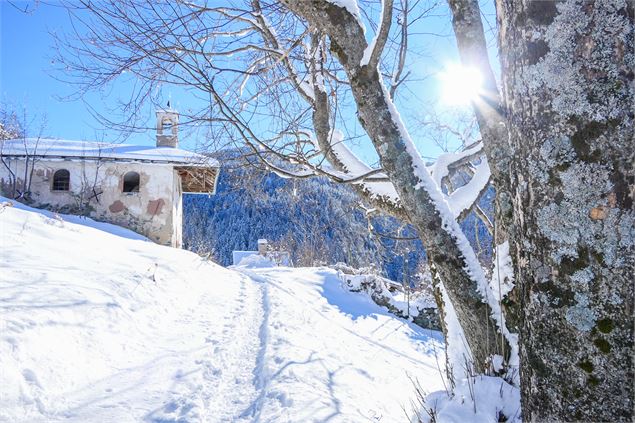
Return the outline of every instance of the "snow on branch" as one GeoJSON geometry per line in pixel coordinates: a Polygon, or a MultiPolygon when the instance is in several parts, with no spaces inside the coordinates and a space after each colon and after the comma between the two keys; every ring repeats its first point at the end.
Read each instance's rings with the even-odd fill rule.
{"type": "Polygon", "coordinates": [[[348,172],[353,173],[365,173],[370,171],[373,169],[361,160],[344,144],[344,135],[340,130],[336,129],[330,132],[330,146],[333,152],[340,161],[345,167],[348,172]]]}
{"type": "Polygon", "coordinates": [[[328,2],[339,7],[346,9],[348,13],[352,15],[358,23],[365,33],[365,27],[362,20],[360,10],[358,5],[357,0],[325,0],[328,2]]]}
{"type": "Polygon", "coordinates": [[[434,180],[439,187],[441,187],[443,179],[449,175],[451,168],[467,162],[481,155],[484,143],[480,142],[475,145],[463,151],[454,153],[447,153],[440,155],[432,166],[428,168],[434,180]]]}
{"type": "MultiPolygon", "coordinates": [[[[302,39],[307,33],[307,30],[297,38],[295,42],[285,51],[280,53],[278,57],[273,64],[282,63],[289,75],[299,94],[309,103],[315,102],[315,96],[312,89],[308,83],[303,80],[289,58],[290,52],[300,43],[302,39]]],[[[277,32],[263,13],[259,1],[253,1],[255,11],[254,14],[256,21],[253,25],[259,30],[265,41],[273,47],[273,50],[280,50],[280,46],[283,44],[280,39],[277,32]]]]}
{"type": "MultiPolygon", "coordinates": [[[[348,173],[356,175],[370,174],[376,170],[366,164],[353,153],[344,142],[344,134],[338,129],[331,131],[330,138],[330,148],[335,156],[344,167],[348,173]]],[[[392,183],[388,181],[385,174],[381,173],[375,175],[376,179],[381,178],[386,179],[383,181],[374,181],[371,179],[361,180],[360,183],[372,196],[384,198],[389,200],[395,204],[399,203],[399,197],[392,183]]]]}
{"type": "Polygon", "coordinates": [[[451,193],[448,197],[448,202],[455,218],[458,218],[465,210],[469,210],[477,201],[481,194],[487,187],[489,183],[491,175],[490,169],[486,159],[484,157],[480,164],[476,166],[474,174],[468,183],[460,187],[451,193]]]}

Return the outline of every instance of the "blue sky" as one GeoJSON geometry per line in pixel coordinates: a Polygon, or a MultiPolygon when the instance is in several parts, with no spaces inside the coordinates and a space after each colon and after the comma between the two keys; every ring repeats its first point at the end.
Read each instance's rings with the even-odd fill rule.
{"type": "MultiPolygon", "coordinates": [[[[32,119],[46,117],[45,135],[59,138],[92,140],[97,139],[116,141],[120,134],[116,130],[103,127],[90,113],[86,106],[87,102],[100,113],[108,113],[109,108],[115,107],[118,95],[125,95],[125,84],[120,84],[105,92],[95,92],[82,99],[62,100],[74,93],[76,88],[54,78],[55,72],[53,41],[50,32],[63,32],[69,30],[69,19],[63,7],[41,4],[35,9],[34,4],[23,1],[13,2],[19,7],[34,11],[30,13],[23,13],[6,1],[0,0],[0,100],[18,109],[25,108],[32,119]]],[[[413,60],[413,73],[428,74],[432,71],[439,70],[446,64],[457,61],[456,48],[452,37],[422,36],[420,50],[425,52],[425,56],[413,60]]],[[[412,98],[434,103],[439,96],[438,78],[430,77],[414,85],[411,93],[403,104],[398,104],[404,115],[413,111],[412,98]]],[[[441,14],[423,21],[421,31],[451,34],[450,16],[441,14]]],[[[422,136],[414,137],[424,156],[437,156],[441,151],[422,136]]],[[[150,131],[142,134],[133,134],[126,142],[150,145],[154,143],[154,134],[150,131]]],[[[372,162],[373,152],[365,147],[359,147],[363,156],[372,162]]],[[[187,103],[187,98],[172,97],[177,107],[187,103]]],[[[484,8],[491,22],[493,10],[491,4],[487,3],[484,8]]],[[[152,121],[152,111],[147,109],[149,125],[152,121]]]]}
{"type": "MultiPolygon", "coordinates": [[[[0,1],[0,96],[2,101],[18,109],[25,108],[30,116],[38,121],[45,116],[46,122],[45,135],[59,138],[91,140],[95,139],[116,140],[118,132],[103,127],[95,120],[82,100],[63,100],[75,92],[75,88],[55,79],[53,57],[55,53],[51,32],[62,32],[68,30],[69,21],[65,10],[61,7],[41,4],[35,9],[33,4],[22,1],[15,2],[17,7],[28,7],[34,13],[23,13],[6,1],[0,1]]],[[[85,100],[98,110],[103,112],[108,105],[112,105],[116,93],[96,93],[90,94],[85,100]]],[[[134,135],[129,142],[148,144],[153,143],[153,134],[134,135]]]]}

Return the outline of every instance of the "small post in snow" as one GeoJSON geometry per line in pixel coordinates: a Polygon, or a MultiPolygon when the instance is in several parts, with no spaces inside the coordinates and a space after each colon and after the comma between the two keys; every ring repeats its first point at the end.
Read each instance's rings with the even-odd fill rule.
{"type": "Polygon", "coordinates": [[[258,248],[258,252],[261,256],[266,257],[268,250],[268,241],[265,239],[258,239],[257,244],[258,248]]]}

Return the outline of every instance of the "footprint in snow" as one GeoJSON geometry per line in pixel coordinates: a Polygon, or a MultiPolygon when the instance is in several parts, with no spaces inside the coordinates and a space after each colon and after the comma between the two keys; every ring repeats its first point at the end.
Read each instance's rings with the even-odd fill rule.
{"type": "Polygon", "coordinates": [[[209,368],[205,370],[203,374],[206,379],[211,379],[219,376],[222,374],[222,370],[218,368],[209,368]]]}
{"type": "Polygon", "coordinates": [[[199,420],[198,412],[196,410],[196,404],[195,404],[184,399],[177,400],[168,402],[163,408],[148,415],[147,420],[153,423],[187,423],[199,420]]]}
{"type": "Polygon", "coordinates": [[[41,388],[41,386],[37,377],[35,373],[30,369],[23,369],[22,372],[23,378],[24,376],[25,381],[40,388],[41,388]]]}

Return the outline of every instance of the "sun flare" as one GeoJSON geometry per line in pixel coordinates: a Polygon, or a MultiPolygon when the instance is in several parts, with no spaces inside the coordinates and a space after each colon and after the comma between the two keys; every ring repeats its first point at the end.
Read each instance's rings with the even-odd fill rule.
{"type": "Polygon", "coordinates": [[[481,95],[482,91],[482,76],[478,69],[471,67],[466,67],[454,64],[446,67],[439,77],[441,84],[442,99],[444,103],[451,105],[467,105],[481,95]]]}

